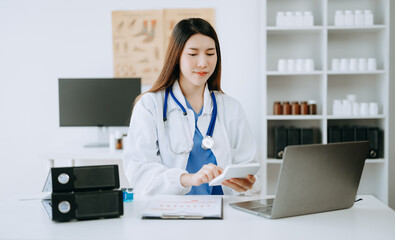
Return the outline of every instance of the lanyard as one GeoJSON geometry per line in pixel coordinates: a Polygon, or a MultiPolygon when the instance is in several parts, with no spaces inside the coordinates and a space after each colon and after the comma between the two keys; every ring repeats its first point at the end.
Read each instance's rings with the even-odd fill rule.
{"type": "MultiPolygon", "coordinates": [[[[167,121],[167,105],[168,97],[169,93],[178,106],[180,107],[183,112],[183,115],[186,116],[187,114],[187,112],[180,102],[177,99],[174,95],[172,90],[171,87],[168,87],[165,92],[164,106],[163,115],[163,121],[167,121]]],[[[213,109],[212,116],[210,122],[209,127],[207,131],[206,136],[212,137],[215,125],[217,113],[217,104],[214,92],[211,92],[211,96],[213,101],[213,109]]]]}

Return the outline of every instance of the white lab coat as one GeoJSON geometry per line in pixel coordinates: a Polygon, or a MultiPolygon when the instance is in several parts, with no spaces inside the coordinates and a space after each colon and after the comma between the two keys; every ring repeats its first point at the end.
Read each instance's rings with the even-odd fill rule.
{"type": "MultiPolygon", "coordinates": [[[[195,128],[195,117],[193,111],[187,108],[186,103],[177,80],[173,85],[173,92],[178,101],[183,105],[187,112],[187,116],[183,116],[183,112],[169,94],[168,98],[167,121],[163,122],[163,114],[165,91],[144,94],[134,107],[127,138],[123,160],[125,173],[136,194],[176,194],[180,195],[187,194],[192,187],[184,187],[180,182],[180,175],[187,173],[186,169],[189,153],[183,152],[192,147],[195,128]]],[[[224,168],[229,164],[255,162],[256,150],[256,143],[249,127],[243,110],[239,102],[225,94],[215,92],[217,104],[217,117],[213,134],[214,146],[211,150],[216,158],[218,166],[224,168]]],[[[205,136],[210,122],[213,105],[207,84],[204,93],[204,100],[203,113],[198,117],[197,125],[201,133],[205,136]]],[[[230,188],[223,186],[224,195],[237,193],[230,188]]]]}

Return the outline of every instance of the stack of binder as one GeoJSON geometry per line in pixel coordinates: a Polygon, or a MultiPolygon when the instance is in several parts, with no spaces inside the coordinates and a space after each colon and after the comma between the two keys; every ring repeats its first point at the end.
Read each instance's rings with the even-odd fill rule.
{"type": "Polygon", "coordinates": [[[98,166],[68,167],[51,168],[42,192],[52,192],[48,198],[42,199],[42,203],[50,218],[55,221],[64,221],[103,218],[118,217],[123,215],[123,194],[119,187],[120,186],[118,165],[102,165],[98,166]]]}

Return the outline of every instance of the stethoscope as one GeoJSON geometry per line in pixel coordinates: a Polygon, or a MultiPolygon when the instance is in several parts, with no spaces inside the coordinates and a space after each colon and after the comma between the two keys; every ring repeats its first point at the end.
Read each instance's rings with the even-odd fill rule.
{"type": "MultiPolygon", "coordinates": [[[[212,137],[217,115],[217,104],[214,92],[211,92],[211,96],[213,101],[213,110],[212,115],[208,129],[206,134],[202,140],[202,142],[201,147],[206,150],[211,149],[214,145],[214,141],[212,137]]],[[[178,106],[180,107],[183,112],[183,115],[186,116],[187,112],[180,102],[177,99],[174,95],[172,90],[171,87],[168,87],[165,92],[164,106],[163,115],[163,121],[166,122],[167,120],[167,107],[168,97],[169,93],[178,106]]]]}

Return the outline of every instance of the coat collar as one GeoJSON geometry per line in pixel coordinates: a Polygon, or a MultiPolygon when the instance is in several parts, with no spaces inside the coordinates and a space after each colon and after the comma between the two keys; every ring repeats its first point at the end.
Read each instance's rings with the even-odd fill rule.
{"type": "MultiPolygon", "coordinates": [[[[204,96],[204,101],[202,114],[211,114],[213,107],[212,99],[207,84],[205,85],[204,96]]],[[[178,79],[173,83],[172,90],[174,94],[174,95],[181,104],[185,109],[188,109],[186,103],[185,98],[181,90],[178,79]]],[[[168,102],[169,106],[169,111],[176,109],[180,108],[179,107],[176,102],[172,99],[171,95],[169,94],[168,102]]]]}

